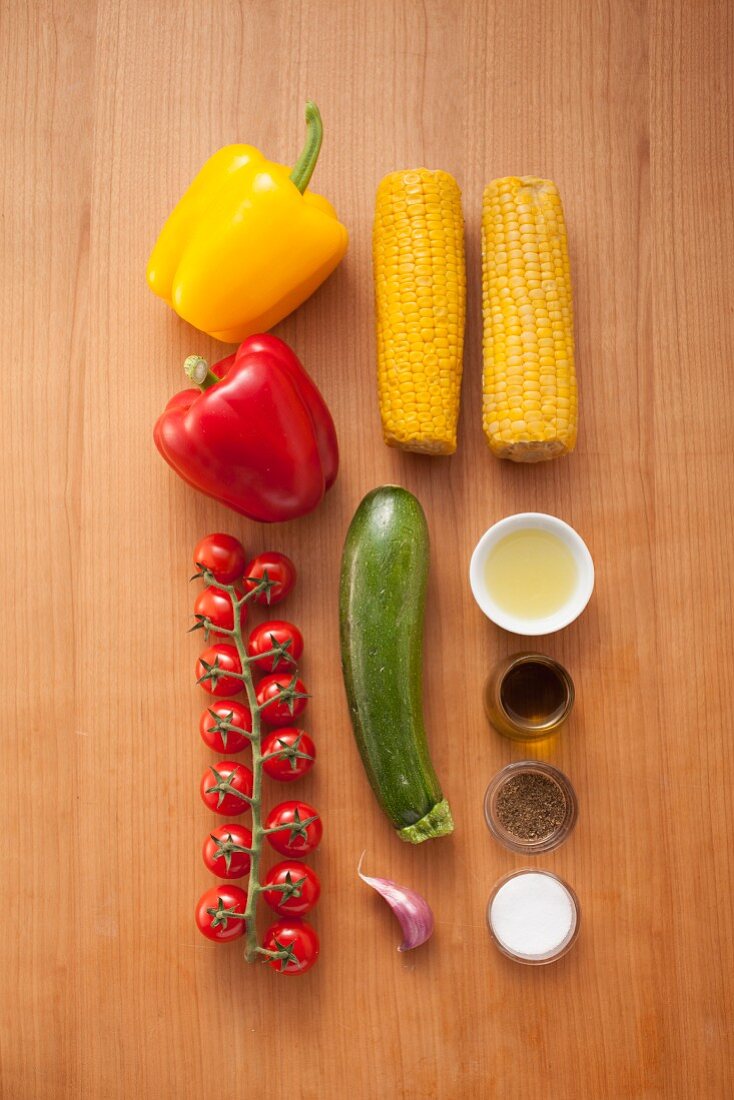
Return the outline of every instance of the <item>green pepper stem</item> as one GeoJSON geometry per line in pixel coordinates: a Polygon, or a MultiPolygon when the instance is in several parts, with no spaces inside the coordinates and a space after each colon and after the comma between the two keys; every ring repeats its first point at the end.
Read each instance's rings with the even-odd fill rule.
{"type": "Polygon", "coordinates": [[[317,162],[323,138],[323,125],[319,109],[313,101],[308,100],[306,104],[305,115],[307,130],[306,141],[300,156],[290,175],[290,179],[302,194],[308,186],[317,162]]]}
{"type": "Polygon", "coordinates": [[[184,371],[191,381],[202,389],[202,392],[221,381],[210,369],[206,359],[198,355],[189,355],[184,363],[184,371]]]}

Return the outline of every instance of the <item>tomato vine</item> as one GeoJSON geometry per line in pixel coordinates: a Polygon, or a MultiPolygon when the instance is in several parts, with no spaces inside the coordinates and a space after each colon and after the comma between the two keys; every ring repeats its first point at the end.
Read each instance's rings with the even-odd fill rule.
{"type": "MultiPolygon", "coordinates": [[[[217,659],[210,664],[202,662],[204,672],[197,682],[205,686],[208,681],[214,688],[223,676],[241,681],[244,688],[251,717],[251,730],[246,730],[218,718],[217,729],[234,732],[251,742],[252,793],[248,796],[238,795],[249,804],[251,815],[251,848],[237,848],[248,853],[250,861],[247,901],[243,917],[228,910],[220,902],[215,915],[217,921],[226,923],[226,918],[243,919],[245,927],[245,960],[250,963],[264,957],[276,964],[280,961],[282,970],[297,961],[292,944],[278,944],[273,951],[258,944],[256,925],[258,896],[267,888],[260,882],[260,863],[263,843],[267,834],[277,830],[265,829],[262,819],[262,784],[264,755],[262,751],[262,711],[279,702],[293,710],[294,698],[301,698],[303,694],[294,690],[295,679],[259,704],[252,669],[265,658],[273,657],[284,663],[296,665],[287,648],[276,642],[272,650],[249,656],[243,633],[241,609],[251,600],[259,601],[268,595],[273,584],[266,571],[261,578],[247,578],[250,587],[243,595],[233,583],[222,583],[204,564],[198,564],[198,571],[192,579],[199,578],[208,586],[226,593],[233,607],[233,628],[229,629],[213,623],[206,615],[197,615],[197,622],[193,630],[202,629],[207,637],[211,634],[228,637],[237,652],[240,669],[221,669],[217,659]]],[[[217,778],[217,790],[229,789],[217,778]]],[[[283,824],[280,829],[292,829],[292,824],[283,824]]],[[[217,772],[213,766],[210,771],[217,777],[217,772]]]]}

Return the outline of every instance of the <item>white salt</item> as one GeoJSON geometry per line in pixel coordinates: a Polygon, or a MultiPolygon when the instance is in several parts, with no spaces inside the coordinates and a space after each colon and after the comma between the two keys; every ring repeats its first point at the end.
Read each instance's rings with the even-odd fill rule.
{"type": "Polygon", "coordinates": [[[496,893],[491,903],[489,917],[491,927],[497,939],[508,952],[524,958],[538,960],[552,956],[562,949],[574,933],[577,918],[575,904],[566,887],[556,878],[546,873],[528,871],[516,875],[505,882],[496,893]]]}

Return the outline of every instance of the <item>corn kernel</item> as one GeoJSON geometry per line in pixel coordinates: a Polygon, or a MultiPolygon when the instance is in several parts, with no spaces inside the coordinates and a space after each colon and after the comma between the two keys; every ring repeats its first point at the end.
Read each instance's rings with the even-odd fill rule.
{"type": "MultiPolygon", "coordinates": [[[[376,299],[379,402],[385,442],[403,449],[438,454],[455,452],[461,381],[465,308],[465,269],[463,221],[459,187],[449,173],[419,169],[392,173],[379,184],[373,235],[373,249],[376,299]]],[[[504,323],[501,294],[509,291],[508,255],[501,259],[505,269],[497,275],[504,280],[494,304],[498,329],[504,323]]]]}
{"type": "Polygon", "coordinates": [[[572,293],[563,209],[554,183],[532,177],[510,177],[496,180],[485,189],[483,202],[484,432],[491,450],[498,456],[526,462],[550,458],[573,450],[577,428],[577,398],[574,359],[572,293]]]}

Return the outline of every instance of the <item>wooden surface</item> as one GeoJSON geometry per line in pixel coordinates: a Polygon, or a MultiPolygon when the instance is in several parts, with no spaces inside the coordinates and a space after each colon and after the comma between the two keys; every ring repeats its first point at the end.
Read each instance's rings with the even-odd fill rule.
{"type": "Polygon", "coordinates": [[[9,0],[0,9],[0,118],[3,136],[1,317],[6,368],[2,470],[4,607],[0,1072],[3,1098],[305,1098],[730,1098],[734,1090],[730,1032],[734,935],[731,540],[734,250],[734,8],[727,2],[412,2],[9,0]],[[180,383],[183,356],[219,350],[177,319],[145,288],[144,265],[159,225],[204,158],[223,144],[244,139],[285,160],[300,146],[304,97],[317,98],[327,124],[316,186],[333,200],[352,235],[349,255],[327,286],[278,330],[300,353],[332,406],[344,454],[339,483],[315,515],[279,529],[258,528],[199,496],[171,475],[151,445],[153,419],[180,383]],[[192,904],[209,882],[198,851],[212,820],[199,801],[197,784],[208,757],[195,729],[204,698],[192,682],[190,554],[197,537],[216,528],[237,533],[251,550],[279,547],[296,558],[302,581],[287,611],[304,627],[318,768],[302,789],[324,812],[326,839],[314,862],[326,888],[317,919],[323,958],[309,977],[291,982],[242,964],[239,948],[209,947],[192,926],[192,904]],[[522,968],[501,957],[487,938],[483,911],[494,880],[523,862],[490,839],[480,813],[485,784],[501,765],[523,753],[487,729],[479,700],[484,677],[495,659],[524,645],[490,626],[472,602],[466,576],[471,547],[491,520],[522,509],[551,510],[577,526],[596,557],[598,588],[583,620],[540,645],[572,670],[579,698],[570,728],[544,754],[569,774],[581,800],[578,827],[566,847],[536,863],[565,875],[580,895],[584,927],[574,952],[552,968],[522,968]],[[350,735],[337,658],[336,580],[344,530],[362,493],[385,480],[409,486],[425,505],[433,543],[426,655],[426,707],[435,759],[458,824],[454,837],[411,849],[400,844],[372,800],[350,735]],[[575,280],[581,407],[580,445],[573,458],[530,470],[497,463],[485,449],[480,427],[479,228],[481,188],[491,176],[525,172],[555,178],[565,201],[575,280]],[[451,170],[462,187],[467,225],[470,301],[459,451],[451,460],[405,457],[381,445],[375,394],[370,239],[373,192],[385,171],[419,164],[451,170]],[[362,849],[367,868],[421,888],[434,906],[438,931],[426,949],[401,957],[394,918],[355,876],[362,849]]]}

